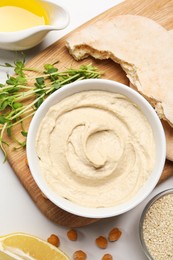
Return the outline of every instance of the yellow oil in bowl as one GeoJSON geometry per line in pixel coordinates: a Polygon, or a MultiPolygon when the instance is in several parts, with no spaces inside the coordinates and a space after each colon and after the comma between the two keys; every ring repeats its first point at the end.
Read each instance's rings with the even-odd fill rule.
{"type": "Polygon", "coordinates": [[[49,23],[49,19],[48,15],[46,11],[38,0],[28,0],[30,1],[22,0],[0,0],[0,32],[13,32],[22,30],[37,26],[44,25],[48,25],[49,23]]]}

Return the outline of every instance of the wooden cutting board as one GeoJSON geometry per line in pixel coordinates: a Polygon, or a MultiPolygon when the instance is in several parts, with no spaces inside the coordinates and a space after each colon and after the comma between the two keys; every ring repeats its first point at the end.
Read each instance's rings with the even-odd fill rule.
{"type": "MultiPolygon", "coordinates": [[[[34,202],[43,213],[46,216],[51,220],[58,224],[73,227],[79,227],[98,221],[98,219],[92,219],[80,217],[70,214],[59,208],[45,198],[37,186],[32,177],[26,161],[26,153],[24,149],[18,149],[14,151],[14,147],[16,146],[13,141],[8,139],[10,146],[5,148],[8,156],[8,160],[12,167],[16,175],[20,180],[22,184],[30,195],[34,202]]],[[[65,39],[74,33],[72,31],[71,33],[55,43],[37,55],[30,61],[28,62],[27,66],[42,68],[44,63],[53,63],[59,60],[58,68],[62,69],[69,67],[79,67],[80,64],[87,64],[91,63],[99,68],[100,70],[105,72],[104,78],[115,80],[125,84],[129,84],[128,80],[119,65],[115,64],[110,60],[102,61],[98,61],[88,58],[81,62],[76,62],[69,54],[65,46],[65,39]]],[[[104,13],[83,25],[80,27],[84,28],[99,19],[103,20],[107,17],[123,14],[136,14],[146,16],[156,21],[169,30],[173,28],[173,0],[132,0],[128,0],[112,8],[104,13]]],[[[173,162],[166,161],[165,167],[159,182],[162,182],[173,174],[173,162]]],[[[14,128],[14,133],[19,140],[21,136],[19,128],[14,128]]],[[[26,128],[30,125],[28,120],[26,123],[26,128]]]]}

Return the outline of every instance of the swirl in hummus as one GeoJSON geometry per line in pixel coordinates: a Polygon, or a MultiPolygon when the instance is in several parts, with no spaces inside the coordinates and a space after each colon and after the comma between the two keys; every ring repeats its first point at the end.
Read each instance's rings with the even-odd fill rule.
{"type": "Polygon", "coordinates": [[[36,148],[40,163],[42,173],[47,183],[55,193],[73,202],[86,207],[107,207],[114,206],[127,201],[133,197],[143,185],[149,177],[154,166],[155,156],[155,146],[152,129],[146,118],[137,105],[131,102],[128,98],[123,95],[104,91],[85,91],[75,94],[64,99],[50,108],[40,125],[36,141],[36,148]]]}

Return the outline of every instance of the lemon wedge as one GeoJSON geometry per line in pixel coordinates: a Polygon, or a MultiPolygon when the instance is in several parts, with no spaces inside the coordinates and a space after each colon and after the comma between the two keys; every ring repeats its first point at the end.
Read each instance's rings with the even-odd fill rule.
{"type": "Polygon", "coordinates": [[[9,235],[1,236],[0,239],[0,259],[7,260],[60,260],[68,260],[70,259],[66,254],[56,247],[45,241],[37,237],[28,234],[22,233],[14,233],[9,235]]]}

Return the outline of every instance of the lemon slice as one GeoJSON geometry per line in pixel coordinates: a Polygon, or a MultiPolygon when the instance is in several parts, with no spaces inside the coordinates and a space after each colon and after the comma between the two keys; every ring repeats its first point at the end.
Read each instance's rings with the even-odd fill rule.
{"type": "Polygon", "coordinates": [[[61,250],[47,242],[37,237],[28,234],[22,233],[15,233],[4,236],[0,236],[0,259],[7,260],[44,260],[69,260],[69,257],[62,252],[61,250]]]}

